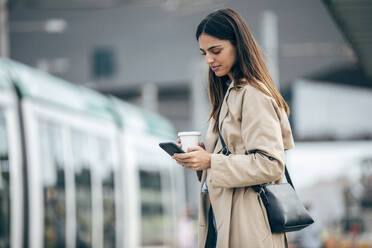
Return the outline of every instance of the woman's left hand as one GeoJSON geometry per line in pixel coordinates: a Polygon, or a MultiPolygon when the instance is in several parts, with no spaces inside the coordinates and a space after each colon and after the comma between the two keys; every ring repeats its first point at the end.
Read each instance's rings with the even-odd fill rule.
{"type": "Polygon", "coordinates": [[[188,149],[187,153],[182,153],[174,154],[172,158],[176,160],[178,163],[187,168],[197,171],[206,169],[211,167],[211,154],[206,151],[201,147],[199,146],[195,146],[197,147],[192,147],[188,149]]]}

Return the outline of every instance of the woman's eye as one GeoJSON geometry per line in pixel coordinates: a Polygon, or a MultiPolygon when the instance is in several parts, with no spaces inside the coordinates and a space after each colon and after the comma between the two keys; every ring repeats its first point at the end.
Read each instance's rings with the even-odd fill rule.
{"type": "MultiPolygon", "coordinates": [[[[216,55],[220,53],[222,51],[220,50],[216,51],[212,51],[213,54],[216,55]]],[[[201,53],[202,56],[205,56],[207,54],[205,53],[201,53]]]]}

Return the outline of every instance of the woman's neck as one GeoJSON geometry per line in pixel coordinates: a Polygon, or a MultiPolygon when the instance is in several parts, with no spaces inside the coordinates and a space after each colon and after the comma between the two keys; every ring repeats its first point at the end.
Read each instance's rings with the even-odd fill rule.
{"type": "Polygon", "coordinates": [[[233,76],[231,72],[227,73],[227,74],[231,81],[235,80],[234,79],[233,76]]]}

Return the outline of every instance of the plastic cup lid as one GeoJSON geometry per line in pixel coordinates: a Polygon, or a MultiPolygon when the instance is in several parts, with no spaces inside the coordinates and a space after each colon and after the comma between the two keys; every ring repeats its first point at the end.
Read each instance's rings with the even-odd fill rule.
{"type": "Polygon", "coordinates": [[[180,132],[179,131],[178,136],[201,136],[201,132],[195,131],[191,131],[189,132],[180,132]]]}

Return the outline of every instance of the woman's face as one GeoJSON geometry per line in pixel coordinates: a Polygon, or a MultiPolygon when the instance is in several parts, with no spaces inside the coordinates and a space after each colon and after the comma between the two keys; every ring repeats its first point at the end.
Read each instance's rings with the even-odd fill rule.
{"type": "Polygon", "coordinates": [[[206,62],[209,66],[214,72],[216,76],[221,77],[227,75],[232,79],[231,69],[234,64],[236,60],[236,50],[235,46],[233,46],[229,40],[222,40],[209,35],[204,33],[199,36],[199,40],[198,40],[201,52],[205,57],[206,62]]]}

